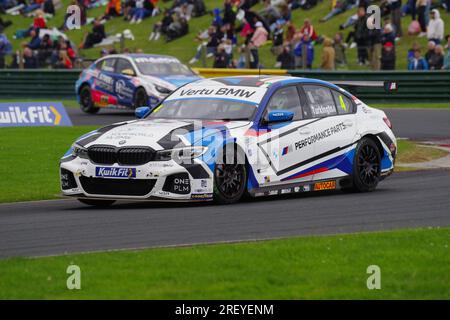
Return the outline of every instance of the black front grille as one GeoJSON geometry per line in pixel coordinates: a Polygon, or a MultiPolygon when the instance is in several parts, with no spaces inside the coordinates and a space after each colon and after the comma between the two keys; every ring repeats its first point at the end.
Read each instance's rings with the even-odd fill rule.
{"type": "Polygon", "coordinates": [[[83,188],[86,192],[90,194],[101,195],[110,195],[133,196],[143,196],[148,194],[153,188],[156,182],[156,179],[150,179],[146,180],[140,179],[116,179],[94,178],[86,177],[81,175],[80,181],[83,188]]]}
{"type": "Polygon", "coordinates": [[[155,152],[153,149],[146,147],[131,147],[117,148],[109,146],[93,146],[88,149],[88,155],[92,162],[99,164],[106,164],[110,165],[116,163],[123,165],[141,165],[153,160],[155,156],[155,152]]]}
{"type": "Polygon", "coordinates": [[[139,148],[125,147],[127,148],[122,148],[118,150],[117,155],[117,159],[119,164],[126,165],[141,165],[153,160],[155,155],[154,151],[149,148],[139,148]]]}
{"type": "Polygon", "coordinates": [[[102,146],[93,146],[88,149],[88,156],[94,163],[103,164],[112,164],[116,163],[116,148],[112,147],[102,146]]]}

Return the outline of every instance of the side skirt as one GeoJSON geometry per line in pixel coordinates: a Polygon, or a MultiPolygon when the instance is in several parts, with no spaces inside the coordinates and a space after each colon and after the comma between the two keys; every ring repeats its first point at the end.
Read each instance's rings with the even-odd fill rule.
{"type": "Polygon", "coordinates": [[[317,180],[299,183],[282,184],[280,185],[268,186],[257,188],[253,188],[247,192],[253,197],[257,197],[275,195],[279,195],[297,193],[302,193],[315,191],[332,190],[338,190],[344,188],[350,187],[352,184],[351,176],[350,175],[346,176],[333,179],[329,179],[317,180]]]}

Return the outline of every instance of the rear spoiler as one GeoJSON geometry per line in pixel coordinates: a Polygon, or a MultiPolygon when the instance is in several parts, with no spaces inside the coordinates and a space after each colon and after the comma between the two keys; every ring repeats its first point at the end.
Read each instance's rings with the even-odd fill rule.
{"type": "Polygon", "coordinates": [[[393,81],[344,81],[346,80],[341,81],[337,80],[339,81],[330,81],[331,83],[348,88],[349,91],[356,91],[357,88],[365,87],[369,87],[384,88],[385,93],[386,92],[393,92],[397,91],[398,87],[398,83],[393,81]]]}

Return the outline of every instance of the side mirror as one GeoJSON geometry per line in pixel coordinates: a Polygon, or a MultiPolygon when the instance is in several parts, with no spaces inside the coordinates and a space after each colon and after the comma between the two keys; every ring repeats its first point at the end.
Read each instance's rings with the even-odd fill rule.
{"type": "Polygon", "coordinates": [[[292,121],[293,117],[294,117],[294,113],[290,111],[284,110],[278,110],[274,111],[270,111],[267,116],[267,123],[271,123],[284,122],[292,121]]]}
{"type": "Polygon", "coordinates": [[[139,107],[135,109],[135,114],[136,118],[141,119],[145,118],[151,112],[151,108],[149,107],[143,106],[145,107],[139,107]]]}
{"type": "Polygon", "coordinates": [[[135,72],[131,69],[125,69],[123,70],[122,70],[121,74],[128,76],[135,76],[135,72]]]}

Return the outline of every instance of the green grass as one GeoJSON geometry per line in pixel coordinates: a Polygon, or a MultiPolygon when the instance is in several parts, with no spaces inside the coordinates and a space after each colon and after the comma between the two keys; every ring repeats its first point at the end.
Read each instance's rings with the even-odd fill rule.
{"type": "MultiPolygon", "coordinates": [[[[116,18],[106,24],[106,32],[113,35],[129,28],[135,36],[135,41],[127,40],[125,46],[133,50],[140,48],[146,53],[167,54],[176,56],[186,64],[195,53],[197,44],[194,39],[198,31],[205,29],[212,22],[212,16],[208,15],[198,18],[193,18],[189,24],[190,34],[167,44],[161,39],[157,41],[149,42],[148,37],[155,22],[161,20],[161,15],[144,20],[140,25],[131,25],[120,18],[116,18]]],[[[338,31],[338,26],[345,21],[351,15],[355,13],[356,9],[344,13],[325,23],[318,22],[330,9],[330,1],[323,1],[314,8],[307,11],[299,9],[293,11],[292,19],[296,26],[300,27],[306,17],[310,18],[319,34],[331,37],[338,31]]],[[[406,69],[407,63],[406,58],[408,50],[415,40],[424,48],[426,48],[427,39],[405,35],[398,44],[397,51],[397,69],[406,69]]],[[[11,40],[16,29],[26,29],[32,22],[32,18],[16,17],[7,16],[15,22],[13,26],[6,29],[6,33],[11,40]]],[[[260,51],[261,61],[266,68],[273,68],[276,59],[270,52],[270,46],[265,46],[260,51]]],[[[347,49],[347,57],[349,62],[348,69],[353,70],[365,70],[368,68],[358,66],[356,62],[356,49],[347,49]]],[[[67,31],[68,36],[78,45],[83,37],[84,33],[91,30],[91,26],[86,26],[79,30],[67,31]]],[[[56,16],[47,23],[50,27],[63,25],[63,10],[59,10],[56,16]]],[[[81,53],[85,58],[99,58],[100,47],[81,51],[81,53]]],[[[222,7],[222,0],[206,0],[207,8],[211,10],[216,7],[222,7]]],[[[322,47],[316,45],[314,68],[319,67],[322,47]]],[[[104,7],[88,10],[88,17],[100,16],[104,11],[104,7]]],[[[446,26],[450,25],[450,15],[440,10],[446,26]]],[[[405,32],[411,19],[409,16],[402,19],[402,25],[405,32]]],[[[12,40],[15,50],[19,48],[24,39],[12,40]]],[[[170,7],[172,1],[164,3],[160,2],[162,7],[170,7]]],[[[64,7],[68,6],[69,0],[63,0],[64,7]]],[[[350,28],[344,31],[345,36],[352,29],[350,28]]],[[[212,61],[208,60],[208,66],[212,66],[212,61]]],[[[262,5],[257,5],[255,9],[260,9],[262,5]]],[[[115,48],[120,49],[117,43],[115,48]]],[[[200,66],[199,62],[194,66],[200,66]]]]}
{"type": "Polygon", "coordinates": [[[22,99],[14,98],[9,98],[7,99],[0,99],[0,103],[22,102],[58,102],[62,103],[64,107],[69,108],[79,108],[79,105],[76,99],[57,99],[47,98],[49,99],[41,98],[37,98],[39,99],[33,98],[26,98],[22,99]]]}
{"type": "Polygon", "coordinates": [[[169,248],[70,255],[54,257],[34,258],[16,258],[0,261],[0,299],[450,299],[450,228],[435,228],[359,234],[296,238],[248,243],[207,245],[177,248],[169,248]],[[66,269],[72,263],[81,268],[81,290],[67,290],[66,285],[66,269]],[[368,276],[366,272],[368,265],[378,265],[381,270],[381,290],[368,290],[366,284],[368,276]]]}
{"type": "Polygon", "coordinates": [[[59,185],[59,160],[69,148],[76,138],[94,129],[94,127],[37,127],[33,128],[0,128],[0,202],[9,202],[31,200],[38,200],[55,198],[60,194],[59,185]]]}
{"type": "Polygon", "coordinates": [[[401,164],[402,166],[396,166],[395,171],[399,172],[402,171],[410,171],[421,170],[410,166],[403,166],[409,164],[429,161],[443,157],[448,155],[448,152],[436,148],[420,146],[420,145],[412,141],[406,140],[398,140],[398,155],[396,161],[397,164],[401,164]]]}

